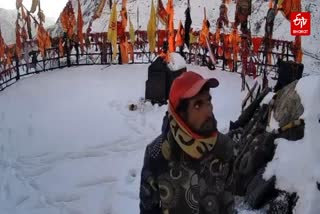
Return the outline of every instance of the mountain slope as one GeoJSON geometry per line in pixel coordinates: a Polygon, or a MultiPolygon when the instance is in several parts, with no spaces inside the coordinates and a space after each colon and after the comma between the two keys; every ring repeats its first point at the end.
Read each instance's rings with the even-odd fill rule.
{"type": "MultiPolygon", "coordinates": [[[[15,43],[15,24],[17,16],[17,11],[15,10],[9,10],[1,8],[0,9],[0,26],[2,33],[2,35],[6,44],[11,44],[15,43]]],[[[45,27],[52,26],[56,23],[55,22],[54,18],[48,17],[46,17],[46,22],[44,23],[45,27]]],[[[33,27],[33,36],[35,35],[35,31],[33,27]]],[[[34,26],[33,23],[32,26],[34,26]]]]}
{"type": "MultiPolygon", "coordinates": [[[[302,0],[302,10],[311,12],[312,18],[311,24],[312,32],[311,36],[303,37],[302,40],[302,45],[304,52],[304,56],[303,60],[307,73],[319,73],[318,68],[320,65],[320,31],[318,30],[320,27],[320,5],[318,0],[302,0]]],[[[198,31],[201,27],[204,14],[204,6],[206,9],[207,17],[211,24],[211,31],[215,31],[216,21],[219,15],[219,8],[221,4],[220,0],[204,0],[200,1],[190,1],[191,7],[192,28],[198,31]]],[[[149,19],[151,0],[127,0],[127,6],[128,16],[131,20],[135,29],[139,29],[146,30],[147,24],[149,19]]],[[[252,14],[249,18],[252,35],[264,36],[265,18],[269,7],[268,5],[268,1],[262,0],[252,0],[252,14]]],[[[284,40],[294,41],[294,37],[290,35],[290,25],[289,21],[285,19],[283,15],[279,12],[275,19],[273,38],[284,40]]],[[[84,22],[84,26],[83,31],[86,31],[93,16],[101,1],[99,0],[80,0],[81,4],[84,22]]],[[[101,17],[93,21],[91,29],[93,33],[96,32],[106,32],[108,27],[110,12],[110,8],[109,1],[107,0],[103,9],[101,17]]],[[[185,16],[184,12],[187,7],[187,0],[174,0],[175,20],[174,18],[176,29],[180,19],[184,24],[185,16]]],[[[228,6],[228,15],[230,23],[234,21],[235,9],[235,3],[231,2],[228,6]]],[[[62,31],[59,19],[52,31],[53,36],[62,34],[62,31]]],[[[77,0],[71,0],[74,8],[75,14],[77,14],[77,0]]],[[[160,22],[157,27],[160,29],[166,29],[160,22]]],[[[118,1],[118,13],[121,8],[121,1],[118,1]]],[[[163,0],[163,4],[166,5],[167,0],[163,0]]]]}
{"type": "MultiPolygon", "coordinates": [[[[203,0],[201,1],[190,1],[191,9],[192,27],[197,30],[201,28],[204,12],[204,6],[206,9],[207,17],[211,24],[212,32],[215,28],[216,21],[219,15],[219,7],[221,4],[221,0],[203,0]]],[[[128,17],[130,17],[135,28],[146,29],[149,18],[151,1],[149,0],[128,0],[127,3],[128,17]]],[[[264,31],[265,17],[268,10],[268,1],[260,0],[252,0],[252,14],[250,18],[250,22],[252,33],[258,35],[263,35],[264,31]],[[255,27],[259,24],[260,28],[255,27]]],[[[310,11],[312,14],[312,29],[314,29],[310,38],[320,40],[320,32],[315,31],[320,24],[320,5],[314,0],[302,0],[302,11],[310,11]]],[[[274,38],[285,39],[291,38],[290,33],[290,25],[289,21],[285,19],[281,13],[279,12],[275,20],[274,34],[274,38]]],[[[80,0],[84,19],[85,26],[84,29],[88,27],[89,23],[98,7],[101,0],[80,0]]],[[[92,31],[95,32],[99,32],[106,31],[110,14],[110,8],[109,1],[107,0],[103,9],[101,17],[97,19],[93,22],[92,31]]],[[[175,27],[181,19],[184,23],[185,17],[184,13],[187,6],[187,0],[174,0],[175,20],[175,27]]],[[[228,16],[230,21],[234,22],[235,7],[235,3],[231,2],[228,6],[228,16]]],[[[71,0],[76,14],[77,12],[77,0],[71,0]]],[[[57,25],[55,29],[56,33],[60,31],[60,25],[57,25]]],[[[118,3],[118,12],[120,11],[121,3],[118,3]]],[[[160,22],[158,27],[163,29],[164,27],[160,22]]],[[[163,4],[166,5],[167,1],[163,0],[163,4]]]]}
{"type": "Polygon", "coordinates": [[[14,43],[15,41],[15,34],[14,30],[15,28],[16,12],[15,10],[8,10],[0,8],[0,15],[1,13],[0,20],[0,26],[2,34],[3,37],[5,42],[8,44],[14,43]]]}

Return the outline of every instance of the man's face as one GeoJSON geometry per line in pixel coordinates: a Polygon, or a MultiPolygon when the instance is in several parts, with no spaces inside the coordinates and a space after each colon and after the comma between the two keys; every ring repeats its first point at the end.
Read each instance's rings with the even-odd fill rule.
{"type": "Polygon", "coordinates": [[[211,98],[212,98],[209,92],[209,90],[205,90],[197,95],[190,99],[186,114],[185,121],[191,130],[200,135],[206,137],[211,136],[212,132],[216,131],[216,121],[213,114],[213,107],[211,102],[211,98]]]}

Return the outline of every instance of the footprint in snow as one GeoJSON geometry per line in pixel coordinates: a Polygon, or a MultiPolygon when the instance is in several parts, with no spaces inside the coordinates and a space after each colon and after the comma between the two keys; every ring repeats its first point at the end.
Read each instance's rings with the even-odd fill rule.
{"type": "Polygon", "coordinates": [[[134,182],[137,176],[137,170],[135,169],[130,169],[126,178],[127,184],[134,182]]]}

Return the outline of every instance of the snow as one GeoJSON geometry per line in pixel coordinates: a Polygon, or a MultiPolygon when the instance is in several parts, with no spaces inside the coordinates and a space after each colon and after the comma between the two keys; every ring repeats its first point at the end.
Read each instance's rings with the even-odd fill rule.
{"type": "Polygon", "coordinates": [[[270,102],[273,98],[275,94],[274,92],[269,92],[264,98],[261,102],[260,105],[261,106],[265,104],[270,104],[270,102]]]}
{"type": "Polygon", "coordinates": [[[180,54],[176,53],[172,52],[174,53],[170,53],[170,59],[168,65],[169,69],[172,71],[177,71],[179,70],[187,67],[186,62],[182,56],[180,54]]]}
{"type": "MultiPolygon", "coordinates": [[[[144,96],[148,65],[135,65],[90,66],[74,67],[42,73],[23,79],[0,93],[0,172],[0,214],[35,214],[46,213],[50,214],[63,213],[69,214],[102,213],[124,214],[129,213],[138,213],[140,174],[145,146],[160,134],[162,119],[168,106],[153,106],[149,103],[144,104],[143,111],[129,111],[128,106],[132,104],[138,104],[140,99],[144,96]]],[[[223,133],[228,131],[229,121],[237,118],[240,112],[241,100],[241,81],[239,75],[218,70],[212,71],[204,67],[193,66],[187,65],[188,70],[193,70],[206,77],[216,77],[220,82],[219,87],[211,91],[213,98],[214,111],[218,121],[218,127],[223,133]]]]}
{"type": "Polygon", "coordinates": [[[295,213],[302,213],[315,214],[319,213],[320,207],[320,192],[317,188],[317,184],[316,183],[320,181],[320,169],[319,164],[320,160],[319,155],[320,149],[319,140],[318,142],[320,127],[320,76],[309,76],[301,79],[296,86],[296,90],[300,97],[304,108],[304,112],[300,119],[305,119],[305,134],[303,139],[294,142],[283,139],[276,139],[277,148],[273,160],[267,165],[264,177],[267,179],[276,174],[276,187],[280,189],[285,190],[292,193],[296,192],[299,197],[299,199],[295,208],[295,213]]]}

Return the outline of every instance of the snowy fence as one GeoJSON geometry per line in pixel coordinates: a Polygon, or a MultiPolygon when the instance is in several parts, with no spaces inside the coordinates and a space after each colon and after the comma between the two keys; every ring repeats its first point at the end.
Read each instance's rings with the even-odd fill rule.
{"type": "MultiPolygon", "coordinates": [[[[0,66],[0,91],[1,91],[13,84],[21,78],[30,75],[66,67],[86,65],[102,65],[121,64],[121,57],[118,52],[116,59],[112,60],[112,49],[110,43],[104,43],[97,41],[87,44],[86,52],[82,54],[78,45],[70,47],[70,51],[65,51],[64,55],[61,55],[58,47],[51,48],[46,50],[46,57],[41,57],[38,50],[33,49],[28,53],[24,53],[21,60],[14,60],[12,65],[5,67],[4,65],[0,66]]],[[[288,47],[283,47],[277,52],[279,48],[274,48],[271,52],[272,59],[270,64],[263,63],[263,50],[261,49],[255,57],[254,63],[257,68],[257,75],[260,75],[265,67],[269,67],[269,70],[276,67],[279,56],[287,60],[294,57],[289,51],[289,42],[285,43],[288,47]]],[[[198,43],[193,43],[188,50],[180,53],[185,57],[187,63],[204,66],[209,66],[209,54],[198,43]]],[[[129,64],[133,64],[150,63],[157,57],[158,53],[150,53],[148,43],[144,41],[135,44],[132,55],[129,59],[129,64]]],[[[225,55],[219,56],[217,48],[214,48],[214,54],[218,61],[217,67],[220,67],[224,70],[230,70],[225,55]]],[[[241,61],[239,60],[233,64],[233,71],[240,72],[241,61]]],[[[156,49],[160,50],[160,46],[156,49]]]]}

